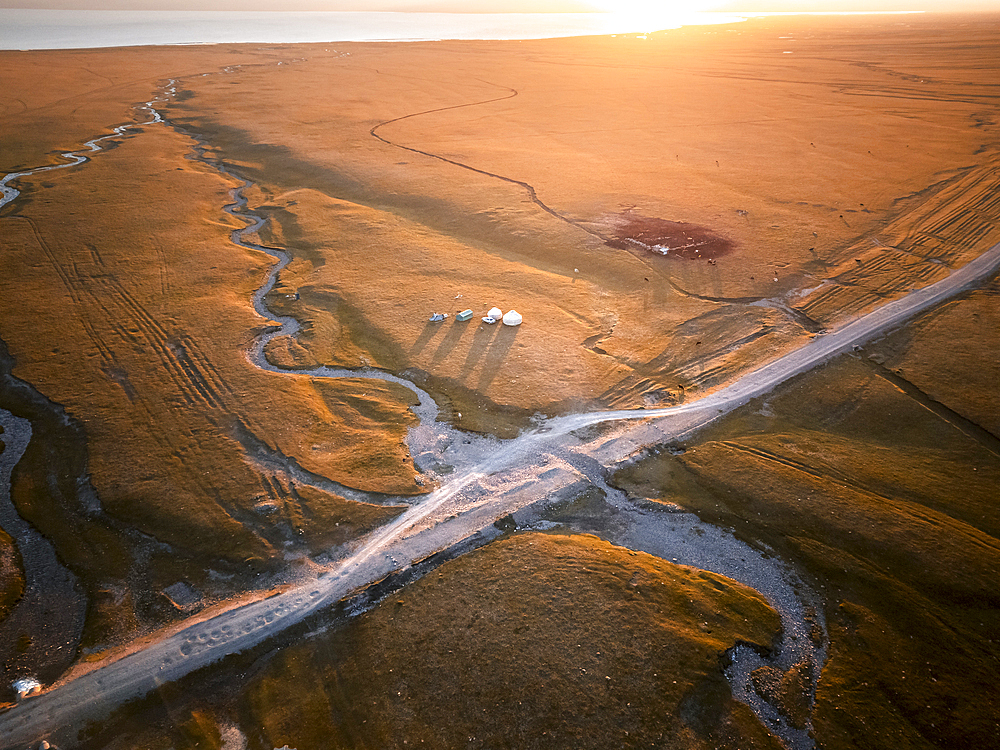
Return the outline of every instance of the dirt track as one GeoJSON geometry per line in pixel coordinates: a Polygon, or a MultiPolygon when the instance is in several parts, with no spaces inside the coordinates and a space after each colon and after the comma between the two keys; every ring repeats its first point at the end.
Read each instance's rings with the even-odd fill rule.
{"type": "Polygon", "coordinates": [[[500,517],[571,484],[581,476],[569,470],[538,466],[540,458],[566,447],[607,464],[622,460],[637,450],[689,432],[833,356],[886,331],[919,312],[992,275],[1000,265],[1000,244],[934,285],[913,292],[750,373],[732,385],[698,401],[671,408],[642,411],[611,411],[562,417],[509,442],[488,461],[464,471],[393,522],[375,533],[333,573],[283,594],[221,614],[197,624],[118,661],[84,675],[20,705],[0,717],[0,736],[4,747],[21,747],[45,737],[60,737],[71,728],[153,688],[262,641],[316,611],[412,562],[462,539],[500,517]],[[600,439],[589,445],[579,445],[573,431],[604,422],[643,419],[640,425],[623,428],[612,440],[600,439]],[[501,493],[488,484],[502,471],[508,485],[501,493]],[[459,510],[459,516],[427,526],[432,519],[446,517],[459,510]]]}
{"type": "MultiPolygon", "coordinates": [[[[504,444],[499,450],[469,451],[461,457],[457,474],[395,522],[377,532],[347,560],[341,572],[320,579],[316,584],[220,615],[91,674],[72,681],[1,717],[0,730],[17,747],[23,738],[46,736],[51,726],[70,727],[89,711],[100,714],[130,696],[142,694],[160,681],[168,681],[227,654],[259,642],[351,590],[471,533],[510,511],[572,487],[576,482],[599,480],[602,466],[610,465],[651,444],[663,442],[696,429],[738,405],[859,342],[876,336],[996,269],[998,245],[941,281],[864,315],[849,305],[833,306],[845,314],[836,320],[859,318],[807,342],[804,346],[754,371],[711,396],[676,408],[639,411],[621,410],[571,415],[547,422],[540,430],[504,444]],[[605,423],[598,434],[582,438],[577,431],[600,422],[605,423]]],[[[351,372],[323,368],[298,370],[303,377],[350,376],[351,372]]],[[[836,285],[835,292],[851,294],[865,285],[836,285]]],[[[698,300],[723,300],[715,291],[703,290],[698,300]]],[[[425,150],[408,149],[417,154],[433,154],[441,145],[430,143],[425,150]]],[[[394,134],[412,143],[423,143],[411,133],[394,134]]],[[[963,217],[967,212],[957,201],[951,212],[963,217]]],[[[877,254],[888,256],[898,248],[877,247],[877,254]]],[[[946,273],[945,267],[927,265],[938,275],[946,273]]],[[[479,175],[495,178],[500,172],[481,171],[479,175]]]]}

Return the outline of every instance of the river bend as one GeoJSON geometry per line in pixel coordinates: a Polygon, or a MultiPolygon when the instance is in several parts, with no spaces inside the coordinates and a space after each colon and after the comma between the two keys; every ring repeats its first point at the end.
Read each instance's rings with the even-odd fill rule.
{"type": "MultiPolygon", "coordinates": [[[[787,565],[736,540],[731,534],[682,511],[640,514],[622,495],[604,484],[605,467],[627,459],[638,450],[683,436],[810,368],[905,321],[909,317],[992,275],[1000,264],[1000,243],[936,284],[919,289],[746,374],[733,383],[697,401],[665,409],[604,411],[556,417],[508,442],[468,435],[436,421],[437,407],[427,393],[402,377],[372,369],[350,370],[322,367],[288,372],[268,363],[262,351],[272,337],[296,333],[298,321],[270,313],[263,299],[290,258],[285,251],[251,243],[243,238],[263,226],[263,219],[249,210],[243,193],[250,184],[224,166],[210,160],[196,147],[200,159],[243,183],[225,210],[247,223],[230,236],[235,244],[271,255],[276,261],[264,285],[253,296],[252,304],[259,314],[279,324],[256,341],[247,356],[260,368],[295,376],[333,378],[374,378],[402,384],[417,394],[420,425],[409,434],[412,455],[435,452],[440,463],[455,467],[435,491],[415,500],[407,512],[359,542],[355,549],[318,578],[267,599],[225,611],[54,688],[0,715],[0,742],[5,747],[21,747],[44,738],[72,737],[72,728],[160,685],[258,643],[364,586],[462,540],[501,517],[541,502],[574,495],[590,484],[602,487],[611,503],[634,518],[624,531],[609,537],[612,542],[725,575],[760,591],[782,616],[783,638],[768,662],[782,670],[803,660],[811,663],[817,676],[825,658],[821,639],[808,638],[812,617],[823,609],[819,600],[787,565]],[[597,436],[582,437],[581,428],[607,423],[597,436]]],[[[752,691],[747,676],[763,658],[744,649],[733,652],[733,666],[727,671],[736,697],[746,702],[789,747],[799,750],[814,746],[807,732],[792,729],[752,691]]],[[[11,181],[40,172],[83,164],[107,139],[126,134],[129,124],[87,143],[84,150],[63,154],[68,163],[7,175],[0,182],[3,206],[18,197],[11,181]]],[[[152,117],[142,125],[165,122],[154,107],[174,92],[172,80],[160,96],[140,108],[152,117]]]]}

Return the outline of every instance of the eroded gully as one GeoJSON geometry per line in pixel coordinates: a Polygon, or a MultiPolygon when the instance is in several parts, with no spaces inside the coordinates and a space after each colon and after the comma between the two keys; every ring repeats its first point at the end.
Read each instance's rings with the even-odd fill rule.
{"type": "MultiPolygon", "coordinates": [[[[230,610],[192,625],[102,667],[62,683],[0,716],[0,740],[4,747],[21,747],[44,738],[72,737],[76,727],[166,682],[254,645],[351,593],[456,543],[508,515],[530,519],[530,507],[567,500],[596,485],[626,522],[604,536],[614,543],[724,575],[759,591],[781,615],[782,635],[767,657],[745,648],[734,649],[728,674],[735,697],[747,703],[773,732],[793,750],[814,746],[808,728],[796,729],[754,692],[748,674],[763,662],[782,670],[803,663],[818,677],[825,657],[821,599],[779,558],[741,543],[729,531],[706,524],[679,508],[653,511],[639,508],[603,481],[608,468],[646,448],[678,439],[796,375],[886,330],[925,308],[992,274],[1000,263],[1000,244],[937,284],[913,292],[754,371],[702,399],[666,409],[606,411],[553,418],[514,439],[503,442],[464,433],[436,420],[437,408],[431,396],[405,378],[375,370],[319,367],[306,370],[283,370],[268,362],[262,353],[269,340],[298,331],[295,319],[273,315],[263,300],[290,259],[286,251],[255,244],[244,238],[263,226],[263,219],[248,209],[244,192],[251,185],[222,164],[206,158],[199,144],[195,150],[201,160],[243,183],[225,210],[246,223],[230,237],[239,246],[271,255],[276,261],[264,285],[252,297],[256,312],[278,324],[259,338],[247,354],[256,367],[288,376],[323,378],[373,378],[401,384],[417,394],[419,425],[411,430],[408,445],[420,468],[447,467],[448,474],[437,473],[438,489],[414,501],[408,511],[364,539],[319,577],[264,600],[230,610]]],[[[7,203],[14,178],[85,162],[87,158],[78,152],[64,155],[73,162],[6,176],[0,183],[7,203]]],[[[154,106],[175,91],[171,81],[160,97],[144,105],[152,118],[143,124],[164,123],[154,106]]],[[[86,143],[87,151],[99,151],[101,141],[123,135],[130,126],[123,126],[110,135],[86,143]]]]}

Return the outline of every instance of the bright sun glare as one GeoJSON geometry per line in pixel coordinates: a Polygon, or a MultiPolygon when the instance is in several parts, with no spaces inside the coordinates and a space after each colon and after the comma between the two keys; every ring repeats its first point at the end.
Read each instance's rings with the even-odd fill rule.
{"type": "Polygon", "coordinates": [[[720,5],[723,0],[586,0],[598,10],[608,12],[616,19],[615,25],[621,25],[620,21],[625,21],[634,26],[635,30],[651,30],[670,27],[693,14],[710,10],[720,5]]]}

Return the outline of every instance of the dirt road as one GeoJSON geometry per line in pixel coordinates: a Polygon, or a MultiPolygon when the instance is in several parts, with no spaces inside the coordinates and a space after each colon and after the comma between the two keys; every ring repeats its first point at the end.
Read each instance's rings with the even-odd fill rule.
{"type": "Polygon", "coordinates": [[[814,339],[801,348],[748,373],[733,384],[702,399],[671,408],[641,411],[609,411],[560,417],[507,443],[483,462],[460,473],[392,523],[376,532],[334,572],[280,595],[219,614],[123,658],[26,701],[0,717],[0,743],[7,748],[25,747],[46,737],[57,740],[84,721],[106,713],[118,705],[213,662],[261,642],[318,610],[416,560],[461,540],[500,517],[577,482],[583,476],[567,464],[553,464],[548,457],[567,446],[604,464],[622,460],[637,449],[683,435],[824,361],[885,332],[910,317],[992,275],[1000,266],[1000,243],[936,284],[914,291],[849,324],[814,339]],[[611,436],[582,445],[573,432],[592,425],[615,421],[627,422],[611,436]]]}

